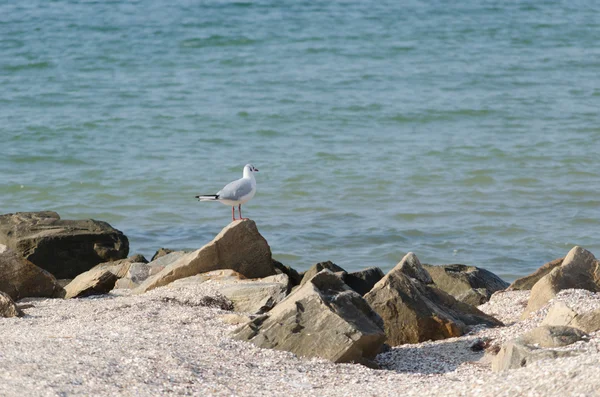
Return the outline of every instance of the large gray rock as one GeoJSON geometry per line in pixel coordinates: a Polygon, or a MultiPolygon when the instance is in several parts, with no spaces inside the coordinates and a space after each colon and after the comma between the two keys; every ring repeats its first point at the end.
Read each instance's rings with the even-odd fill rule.
{"type": "Polygon", "coordinates": [[[532,312],[536,311],[541,308],[560,291],[564,289],[583,289],[595,292],[600,291],[600,262],[598,262],[592,253],[576,245],[567,255],[560,266],[556,267],[538,281],[532,288],[528,304],[524,312],[522,317],[525,318],[532,312]]]}
{"type": "Polygon", "coordinates": [[[345,276],[346,272],[343,268],[330,261],[326,261],[324,262],[320,262],[312,266],[305,272],[301,281],[299,285],[301,286],[310,280],[318,273],[325,269],[326,269],[334,273],[339,273],[340,276],[345,276]]]}
{"type": "Polygon", "coordinates": [[[448,293],[462,302],[477,306],[488,301],[492,294],[497,291],[506,289],[509,284],[491,272],[477,267],[458,264],[436,266],[428,265],[422,265],[430,275],[437,287],[448,293]]]}
{"type": "Polygon", "coordinates": [[[564,303],[559,301],[554,303],[549,309],[547,314],[541,324],[544,325],[565,326],[574,327],[586,333],[591,333],[600,330],[600,308],[582,313],[578,313],[573,310],[564,303]]]}
{"type": "Polygon", "coordinates": [[[381,318],[374,312],[360,295],[345,285],[341,279],[328,270],[322,270],[275,307],[267,314],[258,317],[234,331],[233,335],[234,339],[250,341],[259,347],[290,351],[300,356],[325,358],[334,362],[355,362],[372,365],[371,361],[380,350],[385,340],[381,318]]]}
{"type": "Polygon", "coordinates": [[[6,293],[14,300],[19,300],[26,297],[63,297],[64,291],[52,274],[36,266],[32,263],[4,245],[0,244],[0,290],[6,293]]]}
{"type": "Polygon", "coordinates": [[[533,273],[527,276],[517,279],[506,289],[511,290],[531,290],[534,285],[543,277],[553,270],[556,267],[560,266],[565,258],[559,258],[545,264],[539,268],[533,273]]]}
{"type": "Polygon", "coordinates": [[[121,232],[111,227],[108,223],[94,220],[62,220],[56,212],[46,211],[42,212],[28,212],[0,215],[0,244],[4,244],[39,267],[53,274],[56,278],[64,279],[72,278],[100,263],[126,258],[130,247],[127,237],[121,232]]]}
{"type": "Polygon", "coordinates": [[[392,346],[461,336],[465,333],[470,325],[483,324],[490,326],[503,325],[500,321],[480,311],[475,307],[458,301],[449,294],[439,289],[433,284],[427,284],[419,280],[429,281],[426,272],[421,266],[419,261],[413,253],[408,253],[402,261],[381,280],[377,283],[369,293],[365,295],[365,299],[371,306],[384,320],[387,343],[392,346]]]}
{"type": "Polygon", "coordinates": [[[19,309],[9,295],[1,291],[0,292],[0,317],[18,317],[23,316],[23,312],[19,309]]]}
{"type": "Polygon", "coordinates": [[[199,249],[183,256],[176,261],[168,265],[160,272],[144,281],[134,292],[139,294],[158,287],[166,285],[178,279],[220,269],[232,269],[248,278],[261,278],[276,274],[272,261],[270,246],[258,231],[253,220],[233,221],[219,233],[211,242],[199,249]]]}
{"type": "Polygon", "coordinates": [[[230,300],[233,304],[234,311],[256,314],[261,314],[270,310],[286,297],[288,289],[288,277],[285,273],[260,279],[247,279],[226,283],[218,288],[218,292],[230,300]]]}
{"type": "Polygon", "coordinates": [[[573,355],[573,353],[569,351],[563,351],[539,348],[525,344],[517,339],[518,340],[511,341],[503,345],[498,353],[492,360],[492,371],[497,372],[524,367],[536,361],[543,360],[554,359],[573,355]]]}

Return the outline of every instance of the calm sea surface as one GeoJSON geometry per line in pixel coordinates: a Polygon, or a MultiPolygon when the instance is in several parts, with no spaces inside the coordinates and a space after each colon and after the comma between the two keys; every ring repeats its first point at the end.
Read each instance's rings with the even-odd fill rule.
{"type": "Polygon", "coordinates": [[[238,178],[247,161],[259,168],[258,192],[243,214],[254,219],[278,259],[301,270],[318,261],[331,260],[350,271],[375,264],[388,271],[410,250],[425,263],[464,263],[484,267],[511,281],[580,244],[600,256],[600,2],[594,0],[532,1],[274,1],[0,1],[0,213],[54,209],[64,218],[93,218],[107,221],[130,237],[131,252],[150,256],[159,247],[192,249],[204,245],[230,221],[230,208],[217,203],[198,203],[193,195],[216,193],[225,183],[238,178]]]}

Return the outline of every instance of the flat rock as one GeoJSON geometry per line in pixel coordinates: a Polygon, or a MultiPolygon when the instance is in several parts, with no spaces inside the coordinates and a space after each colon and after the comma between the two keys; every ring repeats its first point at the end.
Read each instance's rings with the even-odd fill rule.
{"type": "Polygon", "coordinates": [[[144,281],[134,292],[139,294],[158,287],[166,285],[178,279],[220,269],[232,269],[248,278],[261,278],[276,274],[272,261],[270,246],[261,234],[257,230],[255,222],[251,220],[233,221],[226,227],[209,243],[196,251],[186,254],[174,262],[169,264],[160,272],[144,281]]]}
{"type": "Polygon", "coordinates": [[[569,351],[563,351],[539,348],[525,344],[517,340],[505,343],[501,348],[499,352],[492,360],[492,371],[497,372],[524,367],[534,362],[541,360],[555,359],[561,357],[571,356],[573,353],[569,351]]]}
{"type": "Polygon", "coordinates": [[[162,255],[148,263],[143,263],[139,262],[133,263],[127,268],[125,274],[118,274],[119,278],[115,284],[115,288],[124,289],[132,289],[136,288],[147,279],[163,270],[166,266],[176,261],[185,255],[188,252],[182,251],[171,251],[170,253],[162,255]]]}
{"type": "Polygon", "coordinates": [[[578,246],[570,250],[560,266],[556,267],[543,277],[532,287],[531,294],[528,304],[523,314],[522,318],[526,318],[530,313],[536,311],[541,308],[560,291],[564,289],[583,289],[594,292],[600,291],[600,262],[598,262],[592,253],[578,246]]]}
{"type": "Polygon", "coordinates": [[[114,270],[109,267],[97,267],[79,275],[68,284],[65,287],[65,299],[85,297],[93,295],[101,295],[110,292],[114,287],[119,277],[115,274],[114,270]]]}
{"type": "Polygon", "coordinates": [[[19,317],[25,314],[19,309],[15,303],[8,294],[4,293],[5,292],[0,291],[0,317],[19,317]]]}
{"type": "Polygon", "coordinates": [[[355,362],[372,365],[372,360],[380,350],[385,340],[381,318],[375,313],[361,296],[350,288],[337,276],[326,269],[318,273],[272,309],[269,313],[256,318],[234,331],[232,335],[235,339],[249,341],[260,347],[289,351],[300,356],[311,357],[319,357],[336,362],[355,362]]]}
{"type": "Polygon", "coordinates": [[[56,212],[46,211],[42,212],[27,212],[0,215],[0,244],[4,244],[39,267],[53,274],[56,278],[63,279],[73,278],[100,263],[126,258],[129,250],[129,243],[127,237],[121,232],[115,229],[105,222],[93,220],[62,220],[56,212]]]}
{"type": "Polygon", "coordinates": [[[4,245],[0,244],[0,290],[6,293],[14,300],[19,300],[26,297],[62,297],[64,294],[64,290],[53,275],[35,265],[17,253],[4,245]]]}
{"type": "Polygon", "coordinates": [[[462,336],[470,325],[483,324],[490,326],[503,325],[500,321],[482,312],[470,305],[457,301],[454,297],[438,288],[433,284],[427,284],[418,280],[429,280],[424,275],[427,271],[420,267],[420,263],[414,254],[410,253],[404,257],[402,261],[374,286],[370,292],[365,295],[365,299],[371,306],[384,320],[387,343],[392,346],[462,336]],[[407,267],[406,261],[411,261],[407,267]],[[410,269],[407,276],[406,269],[410,269]],[[418,279],[410,275],[417,275],[418,279]]]}
{"type": "Polygon", "coordinates": [[[561,265],[565,257],[559,258],[549,262],[543,265],[530,275],[520,278],[514,281],[507,289],[510,290],[531,290],[534,285],[543,277],[555,268],[561,265]]]}
{"type": "Polygon", "coordinates": [[[506,289],[509,284],[493,273],[484,269],[474,266],[470,266],[457,264],[435,266],[431,265],[422,265],[430,275],[437,287],[450,294],[460,301],[466,303],[476,306],[487,302],[493,293],[497,291],[506,289]]]}
{"type": "Polygon", "coordinates": [[[556,347],[561,347],[569,345],[585,338],[587,334],[581,330],[573,327],[565,326],[556,326],[544,325],[535,328],[519,337],[520,342],[529,345],[534,345],[547,348],[556,347]]]}

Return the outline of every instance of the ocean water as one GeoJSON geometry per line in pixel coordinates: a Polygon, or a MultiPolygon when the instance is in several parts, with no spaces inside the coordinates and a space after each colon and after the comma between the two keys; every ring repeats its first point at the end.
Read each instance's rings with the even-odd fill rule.
{"type": "Polygon", "coordinates": [[[531,272],[545,262],[565,254],[576,243],[600,255],[600,171],[600,3],[592,0],[546,1],[323,1],[281,0],[240,1],[134,0],[106,1],[0,1],[0,213],[54,209],[64,218],[92,218],[107,221],[130,237],[131,251],[149,256],[160,247],[193,249],[202,246],[230,222],[231,209],[218,203],[197,203],[194,194],[214,194],[227,182],[237,178],[248,161],[259,167],[257,196],[243,207],[245,215],[255,220],[278,260],[302,270],[319,261],[331,260],[350,271],[373,265],[388,270],[411,250],[426,264],[463,263],[484,267],[509,280],[531,272]]]}

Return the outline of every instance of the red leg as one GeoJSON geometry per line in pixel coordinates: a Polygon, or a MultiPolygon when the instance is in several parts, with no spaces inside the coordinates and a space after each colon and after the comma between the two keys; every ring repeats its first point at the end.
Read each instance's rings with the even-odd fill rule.
{"type": "Polygon", "coordinates": [[[232,208],[232,219],[233,221],[237,220],[235,218],[235,214],[234,210],[235,208],[233,205],[232,208]]]}

